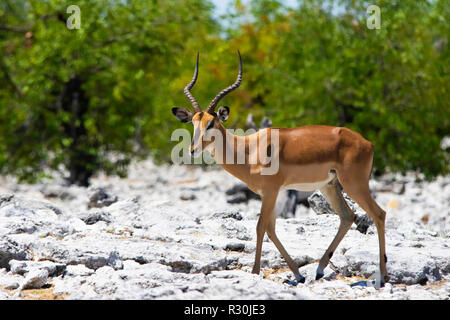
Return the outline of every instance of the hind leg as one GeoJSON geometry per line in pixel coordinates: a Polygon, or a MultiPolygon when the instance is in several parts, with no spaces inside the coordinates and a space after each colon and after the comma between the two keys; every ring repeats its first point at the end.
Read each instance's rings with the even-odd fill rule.
{"type": "Polygon", "coordinates": [[[377,229],[379,244],[379,254],[380,274],[384,277],[384,281],[388,281],[389,279],[386,266],[387,259],[385,247],[385,222],[386,212],[380,208],[371,195],[369,189],[368,178],[366,179],[361,178],[361,175],[343,172],[338,173],[338,178],[344,190],[348,195],[352,199],[359,204],[362,209],[368,213],[375,223],[377,229]]]}
{"type": "Polygon", "coordinates": [[[320,260],[319,265],[316,272],[316,280],[320,279],[324,275],[324,271],[337,247],[343,238],[350,228],[354,220],[355,216],[353,212],[348,206],[345,200],[342,195],[340,186],[336,178],[334,180],[322,188],[320,190],[328,202],[340,217],[340,225],[337,234],[320,260]]]}

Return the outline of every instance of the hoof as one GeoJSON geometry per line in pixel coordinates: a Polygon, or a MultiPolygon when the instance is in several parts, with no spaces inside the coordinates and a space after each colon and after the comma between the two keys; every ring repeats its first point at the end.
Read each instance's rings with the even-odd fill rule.
{"type": "Polygon", "coordinates": [[[306,278],[302,276],[303,275],[300,275],[300,274],[296,276],[296,280],[291,280],[283,282],[293,286],[297,286],[300,283],[305,283],[306,278]]]}
{"type": "Polygon", "coordinates": [[[324,273],[321,267],[320,266],[317,268],[315,280],[319,280],[320,279],[324,276],[324,273]]]}
{"type": "Polygon", "coordinates": [[[295,280],[291,280],[283,282],[292,286],[296,286],[300,283],[304,283],[306,281],[304,280],[300,281],[295,280]]]}
{"type": "MultiPolygon", "coordinates": [[[[373,287],[377,288],[377,286],[376,281],[360,281],[349,285],[352,287],[358,286],[365,287],[373,287]]],[[[385,283],[384,281],[381,281],[379,287],[380,288],[384,287],[385,283]]]]}
{"type": "Polygon", "coordinates": [[[285,283],[292,286],[297,286],[298,284],[299,283],[295,280],[291,280],[283,282],[285,283]]]}
{"type": "Polygon", "coordinates": [[[300,274],[299,273],[296,277],[296,281],[299,283],[305,283],[305,279],[306,281],[305,277],[304,277],[300,274]]]}
{"type": "Polygon", "coordinates": [[[366,287],[370,286],[368,281],[358,281],[358,282],[350,284],[350,287],[360,286],[362,287],[366,287]]]}

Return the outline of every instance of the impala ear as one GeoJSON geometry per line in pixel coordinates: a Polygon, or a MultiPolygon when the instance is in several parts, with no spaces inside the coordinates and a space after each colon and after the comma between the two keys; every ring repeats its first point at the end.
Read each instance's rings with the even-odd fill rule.
{"type": "Polygon", "coordinates": [[[173,109],[172,107],[172,112],[176,117],[178,120],[185,123],[193,121],[192,120],[193,114],[189,111],[184,108],[180,108],[174,107],[173,109]]]}
{"type": "Polygon", "coordinates": [[[228,119],[229,113],[229,107],[225,106],[221,106],[218,110],[217,116],[218,114],[218,119],[222,122],[226,121],[228,119]]]}

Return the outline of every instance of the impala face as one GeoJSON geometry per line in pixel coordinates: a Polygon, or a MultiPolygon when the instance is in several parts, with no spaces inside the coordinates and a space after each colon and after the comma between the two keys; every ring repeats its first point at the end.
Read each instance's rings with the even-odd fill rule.
{"type": "Polygon", "coordinates": [[[218,132],[213,129],[217,129],[218,121],[223,122],[227,120],[229,112],[229,107],[220,107],[217,114],[215,112],[212,114],[205,111],[198,112],[194,114],[183,108],[173,108],[172,111],[175,116],[182,122],[189,122],[193,123],[194,129],[194,134],[190,149],[191,155],[198,157],[215,139],[214,135],[218,132]]]}
{"type": "Polygon", "coordinates": [[[192,120],[194,128],[194,135],[191,144],[190,148],[190,152],[194,157],[198,157],[208,146],[213,140],[208,138],[210,138],[211,132],[215,127],[215,122],[216,120],[214,116],[204,112],[199,113],[195,114],[192,120]]]}

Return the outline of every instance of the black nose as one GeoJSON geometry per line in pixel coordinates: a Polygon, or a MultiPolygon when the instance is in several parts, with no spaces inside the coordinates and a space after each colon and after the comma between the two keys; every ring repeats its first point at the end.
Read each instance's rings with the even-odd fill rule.
{"type": "Polygon", "coordinates": [[[196,150],[193,149],[190,151],[191,155],[194,155],[194,151],[196,150]]]}

